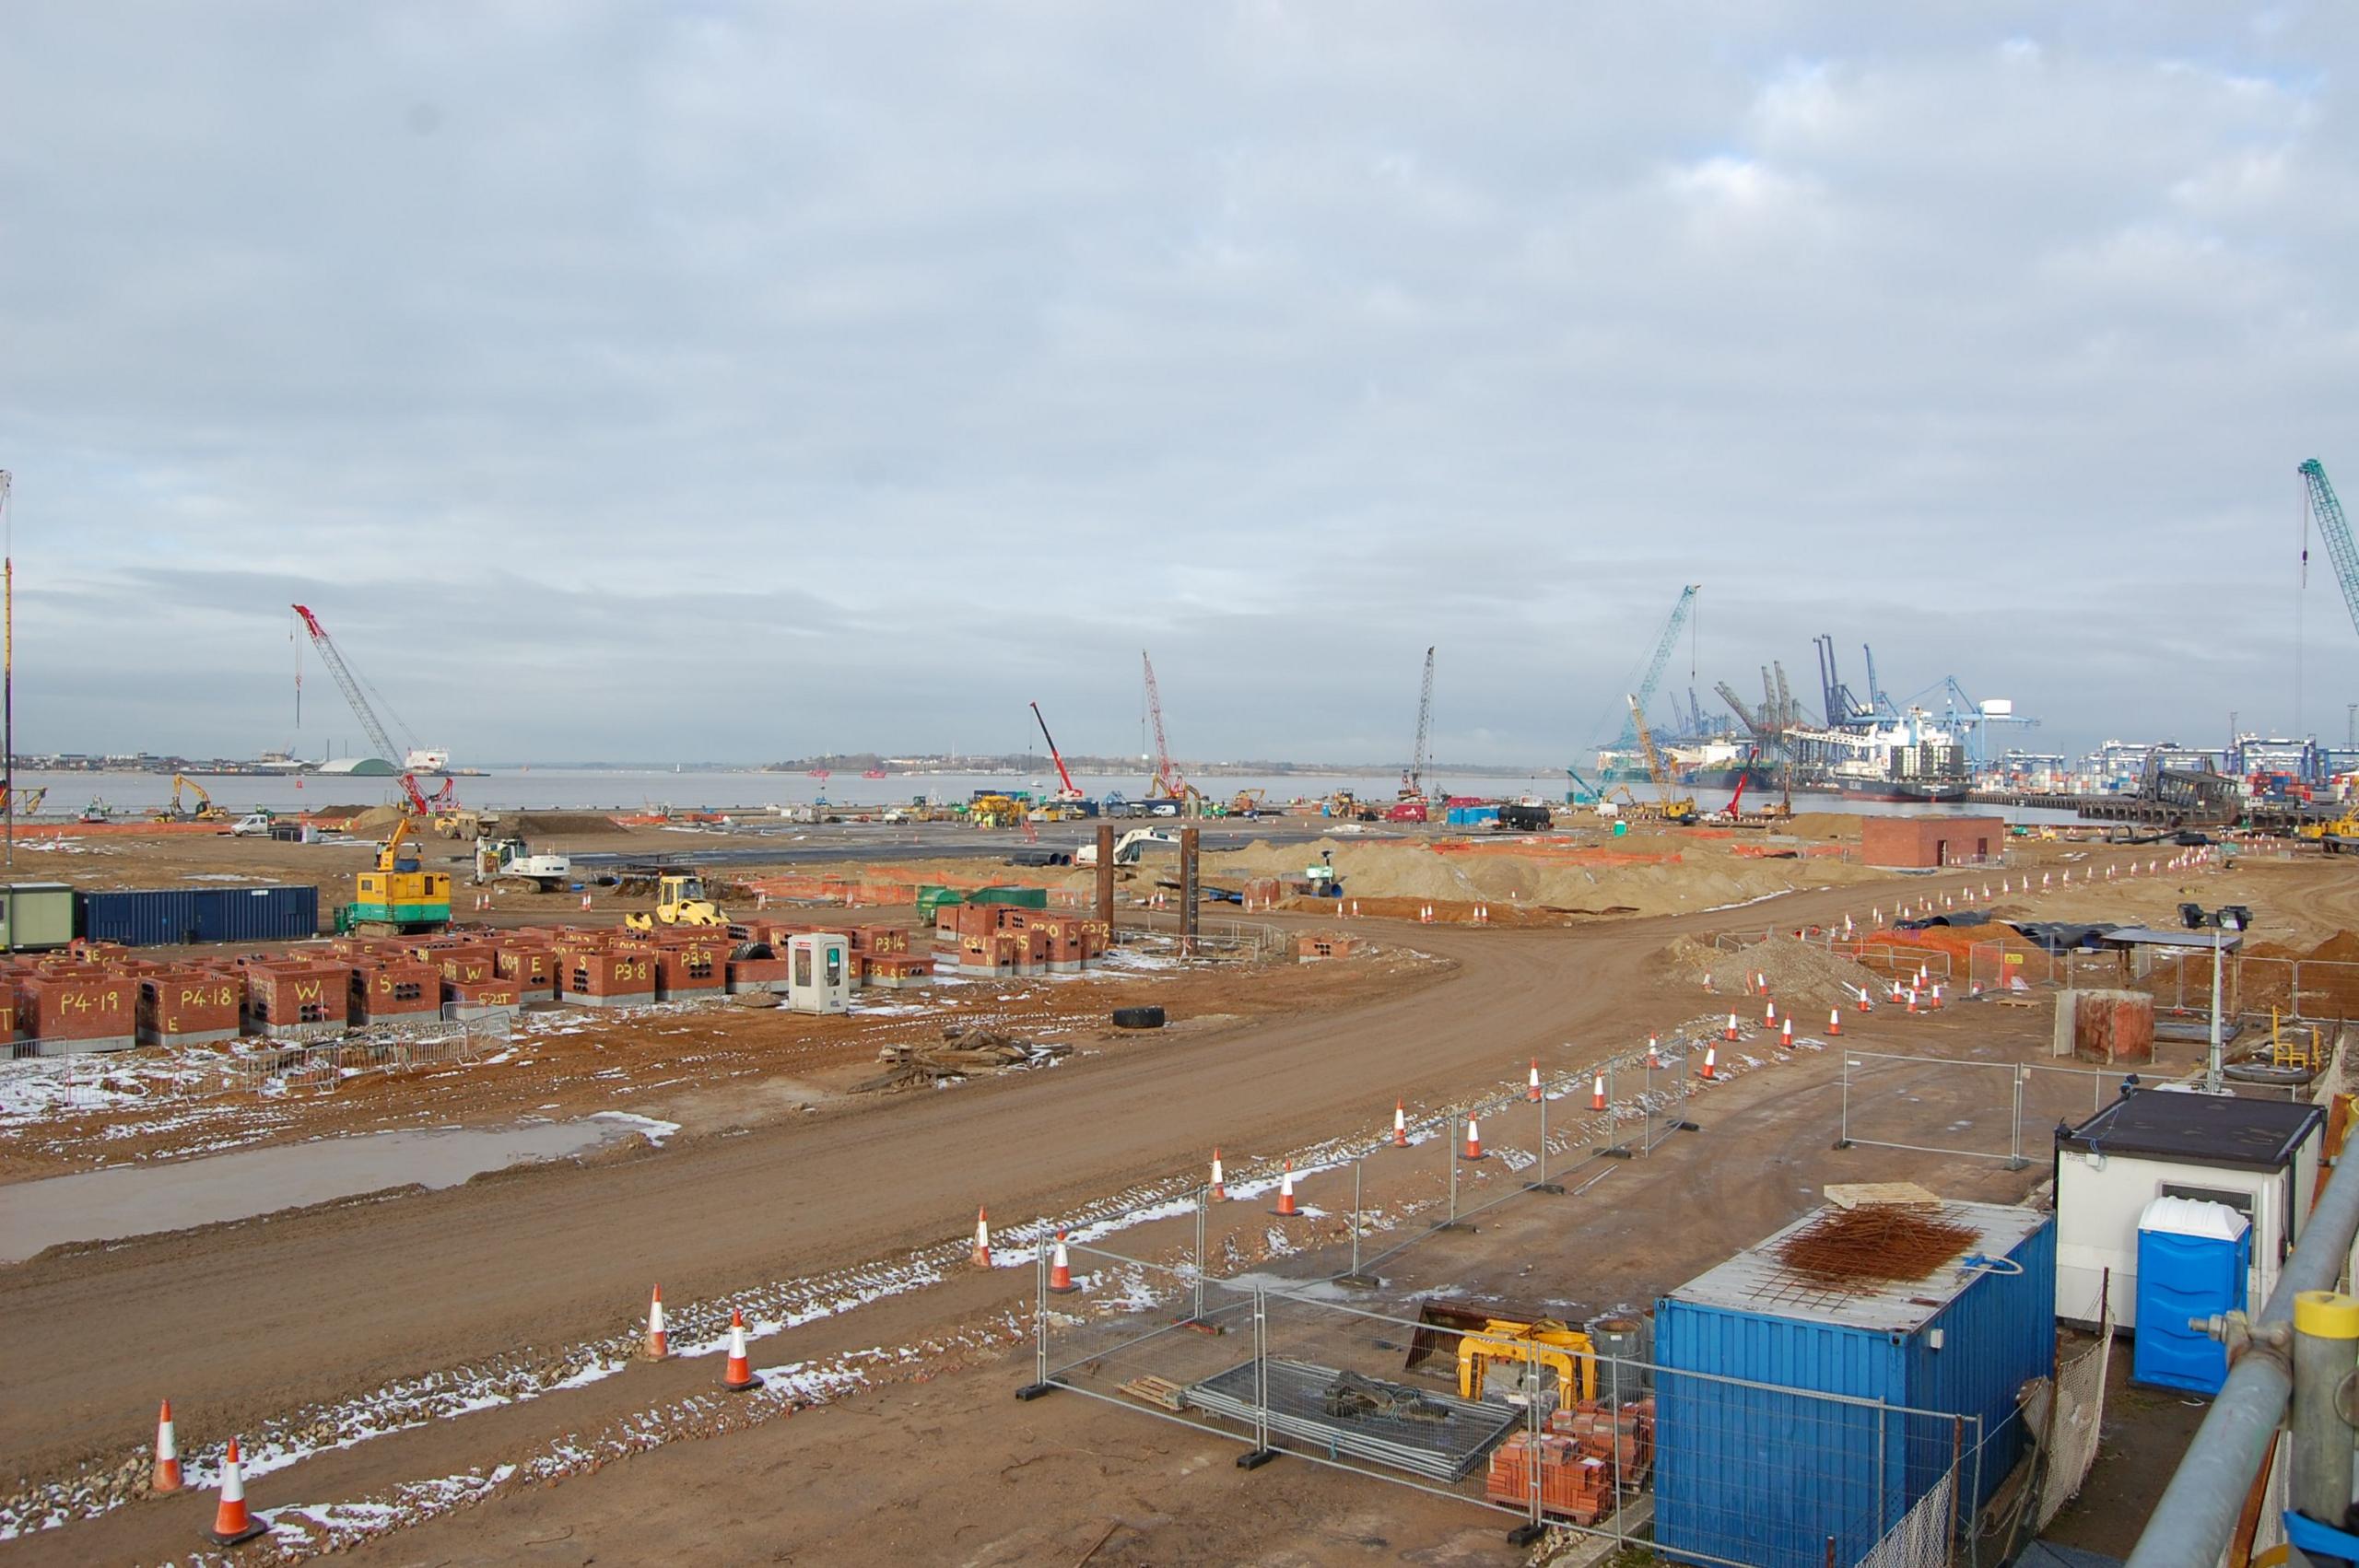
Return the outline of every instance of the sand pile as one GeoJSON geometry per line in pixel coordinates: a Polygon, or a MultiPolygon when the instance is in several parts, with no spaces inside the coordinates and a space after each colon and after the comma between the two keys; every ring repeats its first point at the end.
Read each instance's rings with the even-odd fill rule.
{"type": "Polygon", "coordinates": [[[1850,959],[1816,945],[1784,938],[1773,938],[1730,952],[1684,936],[1668,944],[1662,954],[1675,974],[1693,980],[1719,995],[1744,995],[1755,974],[1766,976],[1772,999],[1794,1002],[1809,1001],[1832,1006],[1856,996],[1862,987],[1874,992],[1884,984],[1875,974],[1850,959]]]}
{"type": "Polygon", "coordinates": [[[1224,881],[1257,875],[1298,876],[1326,850],[1353,896],[1525,906],[1572,914],[1660,914],[1731,907],[1789,890],[1872,879],[1875,874],[1835,860],[1774,860],[1736,854],[1736,848],[1764,848],[1760,841],[1635,833],[1618,839],[1603,837],[1477,841],[1471,846],[1326,837],[1310,844],[1274,846],[1260,841],[1233,852],[1207,858],[1206,875],[1224,881]]]}

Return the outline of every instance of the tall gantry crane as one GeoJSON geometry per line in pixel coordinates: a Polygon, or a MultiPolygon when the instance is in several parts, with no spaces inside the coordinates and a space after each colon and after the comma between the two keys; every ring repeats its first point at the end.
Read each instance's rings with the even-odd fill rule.
{"type": "Polygon", "coordinates": [[[1413,758],[1402,777],[1399,798],[1402,800],[1423,799],[1425,791],[1424,777],[1430,764],[1429,747],[1431,708],[1434,688],[1435,648],[1429,646],[1426,652],[1413,758]]]}
{"type": "Polygon", "coordinates": [[[1183,799],[1188,786],[1180,770],[1169,755],[1156,676],[1148,654],[1142,649],[1144,698],[1152,727],[1155,746],[1154,769],[1149,787],[1151,796],[1168,799],[1183,799]]]}
{"type": "Polygon", "coordinates": [[[2306,485],[2308,513],[2324,540],[2355,630],[2359,628],[2359,548],[2355,546],[2343,509],[2321,463],[2315,458],[2301,462],[2298,471],[2306,485]]]}
{"type": "MultiPolygon", "coordinates": [[[[377,753],[389,761],[398,755],[385,730],[336,644],[311,611],[299,603],[292,606],[377,753]]],[[[447,801],[451,791],[449,780],[432,800],[421,790],[414,774],[405,769],[399,780],[411,813],[429,815],[437,801],[447,801]]]]}
{"type": "MultiPolygon", "coordinates": [[[[1661,633],[1649,662],[1633,695],[1643,704],[1652,701],[1674,649],[1677,638],[1688,622],[1700,585],[1685,585],[1661,633]]],[[[1625,747],[1635,743],[1637,736],[1634,725],[1625,714],[1620,735],[1615,744],[1625,747]]]]}
{"type": "Polygon", "coordinates": [[[1074,784],[1038,704],[1036,700],[1029,705],[1051,754],[1051,757],[1061,779],[1061,788],[1055,798],[1062,802],[1077,802],[1086,799],[1084,792],[1074,784]]]}

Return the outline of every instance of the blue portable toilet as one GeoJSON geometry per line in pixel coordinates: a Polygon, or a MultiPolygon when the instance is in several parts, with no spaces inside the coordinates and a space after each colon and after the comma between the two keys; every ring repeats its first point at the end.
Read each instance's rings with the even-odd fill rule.
{"type": "Polygon", "coordinates": [[[2250,1223],[2229,1205],[2188,1198],[2160,1197],[2145,1205],[2138,1227],[2137,1313],[2131,1380],[2142,1384],[2215,1395],[2224,1384],[2227,1369],[2225,1346],[2189,1326],[2188,1322],[2246,1308],[2251,1243],[2250,1223]]]}

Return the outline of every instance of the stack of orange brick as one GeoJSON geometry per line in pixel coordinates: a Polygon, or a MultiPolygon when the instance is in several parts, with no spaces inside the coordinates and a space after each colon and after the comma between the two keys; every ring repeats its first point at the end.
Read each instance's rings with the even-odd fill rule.
{"type": "Polygon", "coordinates": [[[1109,933],[1105,923],[1086,917],[998,904],[942,905],[936,911],[933,960],[934,973],[969,977],[1002,977],[1052,973],[1078,973],[1104,955],[1109,933]]]}

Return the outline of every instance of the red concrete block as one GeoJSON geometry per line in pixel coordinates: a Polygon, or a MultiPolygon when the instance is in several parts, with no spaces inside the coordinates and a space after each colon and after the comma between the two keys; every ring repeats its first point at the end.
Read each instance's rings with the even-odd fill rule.
{"type": "Polygon", "coordinates": [[[355,1023],[377,1024],[440,1017],[443,975],[435,965],[416,959],[362,960],[352,972],[347,1016],[355,1023]]]}
{"type": "Polygon", "coordinates": [[[125,1047],[136,1042],[136,982],[102,974],[37,974],[22,981],[22,1013],[26,1036],[41,1043],[42,1055],[125,1047]]]}
{"type": "Polygon", "coordinates": [[[188,966],[139,977],[135,1027],[140,1045],[213,1044],[237,1037],[241,1030],[242,981],[233,974],[188,966]]]}

